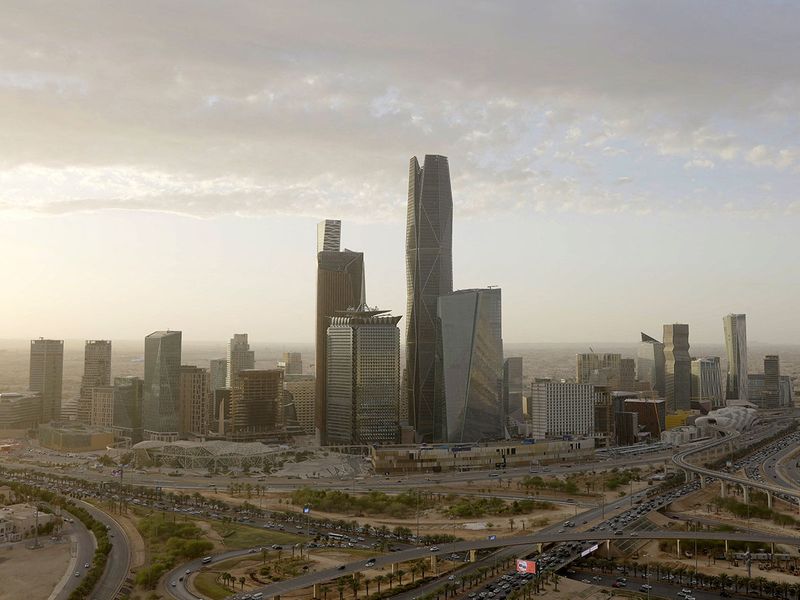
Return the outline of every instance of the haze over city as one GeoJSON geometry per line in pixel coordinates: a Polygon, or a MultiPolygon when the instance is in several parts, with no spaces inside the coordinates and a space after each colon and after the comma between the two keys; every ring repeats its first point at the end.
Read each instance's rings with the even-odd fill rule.
{"type": "Polygon", "coordinates": [[[365,252],[368,303],[406,312],[404,247],[408,157],[433,152],[449,156],[453,185],[453,274],[455,288],[502,286],[505,342],[635,342],[639,331],[658,331],[663,322],[690,322],[693,341],[719,343],[722,314],[748,313],[751,342],[794,343],[800,331],[786,310],[800,299],[792,271],[800,256],[790,243],[797,223],[798,133],[797,6],[790,3],[687,3],[441,3],[421,5],[238,2],[235,11],[217,3],[173,4],[166,19],[160,4],[56,6],[6,1],[0,26],[0,230],[6,247],[0,308],[5,316],[0,338],[139,338],[157,328],[181,329],[188,340],[224,340],[241,329],[263,343],[313,341],[315,225],[322,218],[343,219],[342,246],[365,252]]]}

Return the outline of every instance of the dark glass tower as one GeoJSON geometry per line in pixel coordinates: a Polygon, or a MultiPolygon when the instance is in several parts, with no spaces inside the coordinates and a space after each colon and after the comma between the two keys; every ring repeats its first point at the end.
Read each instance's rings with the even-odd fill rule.
{"type": "Polygon", "coordinates": [[[406,253],[407,285],[407,328],[406,332],[407,392],[409,419],[421,441],[436,441],[446,438],[444,408],[436,399],[437,306],[439,297],[452,293],[452,219],[453,207],[448,160],[444,156],[426,155],[421,169],[415,156],[410,161],[407,220],[406,253]]]}

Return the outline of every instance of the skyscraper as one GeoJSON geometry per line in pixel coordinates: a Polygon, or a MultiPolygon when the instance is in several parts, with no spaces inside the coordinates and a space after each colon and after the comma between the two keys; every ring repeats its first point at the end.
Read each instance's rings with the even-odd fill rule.
{"type": "Polygon", "coordinates": [[[665,324],[663,328],[665,365],[665,396],[668,412],[673,413],[679,410],[689,410],[691,405],[691,358],[689,352],[689,324],[665,324]]]}
{"type": "Polygon", "coordinates": [[[763,401],[763,407],[767,409],[775,409],[781,407],[780,396],[780,363],[778,355],[768,355],[764,357],[764,378],[763,401]]]}
{"type": "Polygon", "coordinates": [[[415,156],[410,160],[407,217],[406,253],[407,295],[406,349],[409,419],[420,441],[432,441],[444,438],[447,434],[442,412],[436,405],[436,380],[437,322],[438,298],[452,293],[452,225],[453,207],[448,160],[444,156],[426,155],[422,169],[415,156]]]}
{"type": "Polygon", "coordinates": [[[78,420],[84,423],[91,423],[90,414],[92,410],[92,387],[111,386],[111,341],[105,340],[86,340],[85,345],[84,370],[81,382],[77,414],[78,420]]]}
{"type": "Polygon", "coordinates": [[[461,290],[440,298],[438,312],[440,323],[441,353],[441,376],[437,382],[437,403],[444,408],[445,440],[449,442],[474,442],[496,440],[503,436],[503,407],[502,398],[503,360],[501,290],[497,288],[461,290]]]}
{"type": "Polygon", "coordinates": [[[598,394],[596,386],[589,384],[554,382],[547,380],[539,380],[531,383],[531,407],[532,435],[536,440],[567,435],[584,436],[595,434],[595,408],[598,394]]]}
{"type": "Polygon", "coordinates": [[[63,340],[40,339],[31,341],[30,352],[29,385],[30,391],[38,393],[41,398],[41,423],[60,419],[60,411],[62,396],[63,374],[63,340]]]}
{"type": "Polygon", "coordinates": [[[340,222],[327,220],[321,224],[324,234],[318,236],[318,245],[317,264],[316,333],[315,339],[316,347],[315,365],[316,371],[316,427],[321,443],[326,443],[327,418],[326,413],[327,333],[330,317],[351,307],[359,306],[365,303],[364,257],[363,253],[347,250],[339,251],[340,237],[340,222]]]}
{"type": "Polygon", "coordinates": [[[315,435],[315,395],[316,385],[314,375],[306,374],[291,374],[284,376],[284,387],[285,403],[289,403],[293,404],[297,423],[306,435],[315,435]]]}
{"type": "Polygon", "coordinates": [[[182,438],[188,435],[200,437],[208,435],[212,418],[212,405],[210,385],[210,374],[208,370],[196,366],[182,365],[180,369],[180,430],[182,438]]]}
{"type": "Polygon", "coordinates": [[[709,406],[713,409],[720,408],[724,405],[723,400],[720,360],[718,356],[693,359],[691,364],[692,378],[692,400],[709,406]]]}
{"type": "Polygon", "coordinates": [[[213,392],[219,389],[225,389],[227,386],[227,375],[228,363],[226,358],[220,358],[218,359],[211,359],[209,364],[210,382],[212,394],[213,396],[213,392]]]}
{"type": "Polygon", "coordinates": [[[255,365],[254,360],[254,351],[250,350],[248,339],[248,334],[247,333],[236,334],[229,340],[227,352],[227,368],[226,387],[233,388],[237,379],[239,371],[247,369],[253,369],[255,365]]]}
{"type": "Polygon", "coordinates": [[[303,372],[302,354],[298,352],[284,352],[282,359],[278,366],[283,368],[285,375],[301,375],[303,372]]]}
{"type": "Polygon", "coordinates": [[[513,414],[521,417],[523,410],[522,400],[523,394],[523,357],[510,357],[504,360],[503,379],[503,412],[506,418],[513,414]]]}
{"type": "Polygon", "coordinates": [[[89,424],[93,426],[111,429],[113,425],[114,399],[114,386],[94,386],[90,388],[91,394],[91,400],[89,424]]]}
{"type": "Polygon", "coordinates": [[[723,318],[727,359],[726,400],[748,401],[747,347],[746,330],[746,314],[728,314],[723,318]]]}
{"type": "Polygon", "coordinates": [[[640,382],[648,382],[653,390],[662,398],[665,394],[665,367],[664,344],[642,332],[636,362],[637,377],[640,382]]]}
{"type": "Polygon", "coordinates": [[[231,424],[229,438],[235,440],[256,440],[276,432],[281,424],[281,410],[283,390],[283,372],[278,369],[250,369],[241,371],[231,392],[231,424]]]}
{"type": "Polygon", "coordinates": [[[615,353],[585,353],[581,354],[576,354],[576,383],[590,383],[607,386],[612,389],[619,389],[621,381],[621,363],[622,359],[621,354],[615,353]]]}
{"type": "Polygon", "coordinates": [[[398,323],[402,317],[389,315],[384,311],[362,305],[332,316],[328,332],[327,365],[327,439],[330,444],[377,444],[396,443],[399,437],[400,347],[398,323]]]}
{"type": "Polygon", "coordinates": [[[114,389],[113,428],[115,437],[127,438],[132,445],[142,441],[142,428],[143,382],[142,378],[131,376],[126,377],[115,377],[114,382],[114,389]]]}
{"type": "Polygon", "coordinates": [[[182,332],[178,331],[157,331],[145,337],[144,392],[142,412],[143,439],[163,441],[174,441],[178,439],[180,430],[179,416],[180,404],[180,377],[182,332]]]}

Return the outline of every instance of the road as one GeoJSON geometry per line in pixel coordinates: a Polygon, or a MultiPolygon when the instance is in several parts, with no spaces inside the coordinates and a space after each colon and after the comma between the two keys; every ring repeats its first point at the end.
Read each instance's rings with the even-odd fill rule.
{"type": "Polygon", "coordinates": [[[96,545],[94,535],[85,527],[83,523],[70,513],[63,511],[61,517],[71,519],[75,522],[69,524],[66,532],[73,536],[77,544],[77,559],[71,571],[62,588],[55,597],[55,600],[66,600],[69,596],[81,583],[87,571],[84,567],[84,564],[91,563],[96,545]],[[78,572],[81,576],[75,577],[74,572],[78,572]]]}
{"type": "MultiPolygon", "coordinates": [[[[688,584],[681,584],[660,580],[656,580],[655,576],[645,579],[625,575],[628,584],[623,588],[630,591],[645,591],[640,589],[641,585],[647,583],[653,587],[648,596],[667,598],[674,598],[683,589],[691,589],[691,595],[698,600],[717,600],[721,597],[719,591],[706,591],[694,588],[688,584]]],[[[592,572],[580,571],[573,574],[569,574],[568,577],[579,581],[590,581],[594,585],[605,586],[611,588],[617,579],[617,575],[599,574],[592,572]]],[[[732,598],[749,599],[747,596],[734,594],[729,590],[732,598]]]]}
{"type": "MultiPolygon", "coordinates": [[[[130,569],[131,553],[130,545],[127,535],[114,519],[109,516],[104,512],[85,502],[76,499],[75,503],[84,508],[96,519],[107,526],[112,546],[103,576],[95,587],[93,597],[97,598],[108,599],[114,598],[124,583],[130,569]]],[[[79,565],[83,567],[83,561],[79,565]]]]}

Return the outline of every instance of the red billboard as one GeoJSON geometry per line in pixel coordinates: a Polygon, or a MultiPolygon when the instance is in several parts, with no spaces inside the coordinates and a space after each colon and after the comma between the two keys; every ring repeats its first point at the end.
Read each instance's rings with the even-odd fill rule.
{"type": "Polygon", "coordinates": [[[516,571],[520,573],[524,573],[537,574],[537,566],[535,560],[520,559],[516,559],[516,571]]]}

